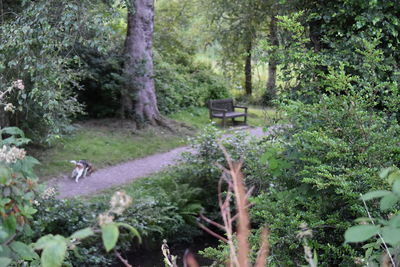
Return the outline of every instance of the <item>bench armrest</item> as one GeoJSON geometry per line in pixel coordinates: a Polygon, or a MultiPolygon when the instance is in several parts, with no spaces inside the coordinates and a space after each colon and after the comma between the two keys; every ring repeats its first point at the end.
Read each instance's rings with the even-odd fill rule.
{"type": "Polygon", "coordinates": [[[224,109],[212,108],[210,106],[209,111],[209,118],[212,119],[213,117],[213,113],[216,112],[222,112],[223,116],[224,117],[225,117],[227,110],[224,109]]]}
{"type": "Polygon", "coordinates": [[[238,108],[245,109],[246,114],[247,113],[248,107],[244,106],[241,106],[235,105],[234,108],[238,108]]]}

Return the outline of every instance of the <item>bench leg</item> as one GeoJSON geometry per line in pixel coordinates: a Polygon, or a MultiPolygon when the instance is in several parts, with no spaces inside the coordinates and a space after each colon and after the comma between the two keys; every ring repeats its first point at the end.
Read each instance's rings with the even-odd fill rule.
{"type": "Polygon", "coordinates": [[[232,122],[233,127],[235,123],[235,119],[233,117],[231,120],[232,122]]]}
{"type": "Polygon", "coordinates": [[[247,116],[244,116],[244,124],[247,124],[247,116]]]}
{"type": "Polygon", "coordinates": [[[226,119],[227,118],[223,117],[223,128],[226,128],[226,119]]]}

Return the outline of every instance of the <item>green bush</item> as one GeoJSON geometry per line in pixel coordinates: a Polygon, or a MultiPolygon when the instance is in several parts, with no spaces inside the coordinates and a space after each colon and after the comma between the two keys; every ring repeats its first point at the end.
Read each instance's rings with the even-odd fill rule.
{"type": "MultiPolygon", "coordinates": [[[[199,197],[199,189],[190,187],[186,184],[177,181],[173,173],[151,178],[147,178],[136,182],[129,187],[127,192],[134,200],[132,205],[114,219],[115,222],[128,224],[137,229],[142,238],[142,248],[158,248],[164,238],[169,240],[169,243],[192,243],[194,237],[201,235],[201,231],[197,229],[195,218],[200,210],[199,197]]],[[[77,199],[59,200],[52,197],[44,196],[37,202],[35,207],[37,211],[33,218],[30,234],[23,237],[25,242],[31,242],[36,240],[40,237],[48,234],[68,236],[81,229],[95,225],[98,219],[97,215],[109,209],[109,200],[112,190],[109,194],[97,196],[90,200],[77,199]]],[[[85,266],[111,266],[118,261],[113,253],[108,253],[104,250],[100,236],[93,236],[84,240],[67,255],[66,261],[74,265],[85,266]]],[[[125,253],[134,253],[139,245],[129,232],[121,229],[116,249],[125,253]]]]}
{"type": "Polygon", "coordinates": [[[80,46],[77,52],[81,59],[81,64],[84,64],[85,74],[76,90],[79,102],[85,105],[86,116],[92,118],[114,117],[118,115],[120,104],[120,94],[121,88],[124,84],[125,80],[123,76],[123,58],[120,54],[120,49],[112,48],[105,52],[88,47],[80,46]]]}
{"type": "Polygon", "coordinates": [[[194,63],[191,58],[188,58],[189,63],[186,64],[163,61],[161,58],[155,57],[155,80],[159,110],[165,114],[171,113],[191,106],[204,106],[208,100],[224,98],[228,96],[228,91],[221,77],[220,77],[213,72],[210,67],[200,63],[194,63]]]}
{"type": "Polygon", "coordinates": [[[299,102],[289,102],[284,108],[289,122],[293,127],[289,128],[281,140],[284,144],[282,154],[276,159],[284,158],[291,168],[284,168],[281,173],[276,173],[272,184],[274,188],[255,198],[253,213],[259,223],[271,224],[272,242],[277,261],[289,265],[301,258],[295,236],[295,230],[301,222],[306,222],[314,231],[314,238],[311,243],[312,248],[317,250],[322,266],[347,265],[353,261],[358,252],[348,246],[343,246],[343,233],[352,220],[363,214],[363,209],[358,200],[359,194],[371,190],[384,188],[388,186],[387,182],[375,175],[379,169],[399,163],[400,158],[399,141],[400,127],[395,119],[367,110],[363,101],[347,96],[328,96],[324,95],[318,103],[306,104],[299,102]]]}
{"type": "Polygon", "coordinates": [[[57,140],[70,127],[72,117],[83,112],[83,106],[78,101],[72,89],[82,77],[83,73],[79,63],[79,57],[72,54],[78,43],[83,44],[101,49],[100,35],[104,40],[103,16],[91,10],[87,2],[77,1],[27,1],[22,1],[20,13],[9,12],[12,19],[2,21],[0,28],[2,35],[2,42],[0,49],[0,91],[4,92],[14,81],[21,80],[25,87],[10,95],[9,99],[15,107],[15,112],[6,114],[10,125],[19,127],[25,131],[26,135],[36,142],[47,143],[57,140]],[[70,66],[80,66],[74,69],[70,66]]]}
{"type": "Polygon", "coordinates": [[[29,139],[25,138],[24,134],[20,129],[13,127],[0,129],[0,132],[0,209],[0,266],[6,266],[12,262],[19,262],[28,259],[38,259],[37,254],[29,247],[25,244],[17,240],[18,236],[27,234],[30,230],[29,222],[33,219],[33,215],[37,212],[32,202],[40,192],[38,185],[38,180],[33,171],[33,167],[40,162],[27,155],[23,149],[18,147],[28,143],[29,139]]]}

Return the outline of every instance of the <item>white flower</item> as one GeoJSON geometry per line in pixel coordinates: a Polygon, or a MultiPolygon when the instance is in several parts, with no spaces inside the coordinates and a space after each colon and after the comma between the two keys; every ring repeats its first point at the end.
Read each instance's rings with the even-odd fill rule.
{"type": "Polygon", "coordinates": [[[15,107],[14,107],[12,103],[10,103],[6,104],[6,106],[4,107],[4,111],[9,112],[14,112],[15,107]]]}
{"type": "Polygon", "coordinates": [[[44,199],[48,199],[54,197],[56,194],[56,189],[54,187],[50,187],[48,188],[41,194],[41,198],[44,199]]]}
{"type": "Polygon", "coordinates": [[[9,164],[11,163],[15,163],[17,160],[21,160],[25,158],[26,154],[25,150],[24,149],[20,149],[16,147],[15,146],[11,147],[4,145],[0,151],[0,161],[5,162],[9,164]]]}
{"type": "Polygon", "coordinates": [[[21,90],[25,90],[23,89],[25,88],[22,80],[20,79],[17,80],[13,82],[13,87],[21,90]]]}
{"type": "Polygon", "coordinates": [[[99,225],[103,225],[108,224],[113,222],[114,217],[108,213],[101,213],[103,214],[99,214],[98,219],[99,225]]]}
{"type": "Polygon", "coordinates": [[[122,214],[125,209],[129,207],[132,202],[132,198],[123,191],[118,191],[116,192],[115,192],[111,199],[110,203],[111,207],[111,211],[118,215],[122,214]]]}

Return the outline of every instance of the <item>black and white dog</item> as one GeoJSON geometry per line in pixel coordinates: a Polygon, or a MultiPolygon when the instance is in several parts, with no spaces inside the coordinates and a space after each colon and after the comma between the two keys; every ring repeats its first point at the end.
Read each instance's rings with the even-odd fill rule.
{"type": "Polygon", "coordinates": [[[85,177],[89,176],[94,170],[93,166],[87,161],[85,160],[80,160],[78,161],[72,160],[71,163],[75,164],[75,167],[73,171],[72,170],[71,178],[76,180],[75,181],[77,184],[79,180],[79,179],[85,177]]]}

